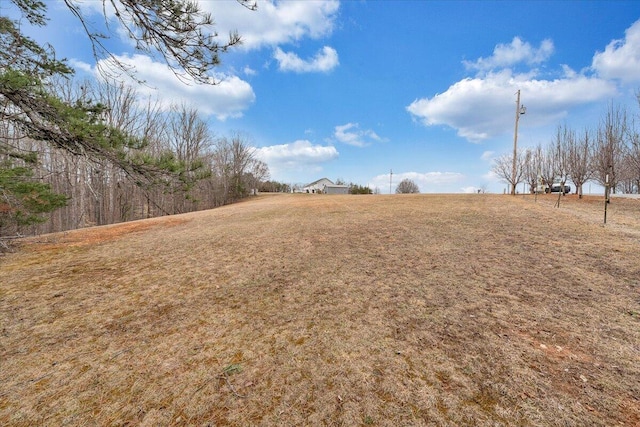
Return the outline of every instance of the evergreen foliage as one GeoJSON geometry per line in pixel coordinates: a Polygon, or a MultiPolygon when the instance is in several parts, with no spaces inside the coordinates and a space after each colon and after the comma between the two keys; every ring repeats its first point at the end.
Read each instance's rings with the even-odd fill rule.
{"type": "Polygon", "coordinates": [[[373,194],[373,192],[370,187],[366,186],[362,186],[357,184],[351,183],[349,186],[349,193],[352,194],[373,194]]]}
{"type": "Polygon", "coordinates": [[[12,165],[10,161],[5,161],[0,164],[0,236],[7,233],[3,230],[19,231],[20,227],[42,222],[46,220],[45,214],[66,205],[68,197],[54,193],[49,185],[33,179],[31,168],[12,165]]]}

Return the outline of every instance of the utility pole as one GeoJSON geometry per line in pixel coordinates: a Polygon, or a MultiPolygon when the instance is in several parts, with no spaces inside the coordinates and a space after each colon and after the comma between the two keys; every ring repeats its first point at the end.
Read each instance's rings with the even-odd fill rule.
{"type": "Polygon", "coordinates": [[[390,173],[390,187],[389,185],[390,190],[389,194],[392,194],[392,177],[393,173],[391,168],[390,173]]]}
{"type": "Polygon", "coordinates": [[[513,151],[512,177],[511,195],[516,195],[516,186],[517,184],[516,179],[516,175],[517,151],[518,125],[520,115],[525,114],[526,110],[525,106],[520,106],[520,90],[516,92],[517,96],[515,118],[514,146],[513,151]]]}

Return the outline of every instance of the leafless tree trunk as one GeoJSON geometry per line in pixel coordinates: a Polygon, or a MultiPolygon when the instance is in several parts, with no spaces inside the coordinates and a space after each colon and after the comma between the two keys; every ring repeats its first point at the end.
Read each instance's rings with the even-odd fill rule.
{"type": "Polygon", "coordinates": [[[509,184],[510,188],[516,187],[523,179],[525,168],[524,166],[525,162],[525,157],[521,150],[519,150],[516,155],[516,175],[513,177],[513,155],[511,154],[501,156],[495,159],[491,170],[503,181],[509,184]]]}
{"type": "Polygon", "coordinates": [[[530,194],[534,194],[537,190],[539,181],[542,157],[542,151],[539,145],[536,149],[526,149],[524,156],[524,180],[529,186],[530,194]]]}
{"type": "Polygon", "coordinates": [[[216,179],[215,192],[217,201],[216,205],[223,205],[228,202],[229,192],[232,176],[232,154],[231,145],[228,139],[223,137],[218,139],[216,142],[216,148],[212,158],[213,162],[212,167],[213,171],[213,175],[216,179]]]}
{"type": "Polygon", "coordinates": [[[570,139],[568,149],[568,169],[569,175],[576,188],[576,192],[581,199],[583,195],[583,184],[587,182],[592,176],[592,172],[589,160],[589,154],[591,151],[592,139],[591,132],[586,128],[579,137],[574,137],[570,139]]]}
{"type": "Polygon", "coordinates": [[[555,139],[551,147],[551,153],[553,160],[555,173],[560,185],[560,189],[555,206],[559,208],[561,198],[565,193],[565,185],[569,176],[569,148],[571,144],[574,144],[575,137],[575,133],[564,125],[557,127],[555,139]]]}
{"type": "Polygon", "coordinates": [[[618,171],[621,165],[624,154],[624,139],[627,128],[627,117],[626,110],[618,106],[611,104],[604,119],[599,125],[591,156],[591,162],[594,174],[593,177],[601,185],[606,186],[608,177],[608,184],[614,194],[619,183],[619,178],[618,171]]]}
{"type": "Polygon", "coordinates": [[[628,178],[630,184],[629,192],[634,192],[640,195],[640,135],[635,131],[630,140],[630,144],[627,156],[625,158],[625,174],[628,178]]]}
{"type": "MultiPolygon", "coordinates": [[[[626,187],[625,192],[640,194],[640,131],[637,125],[636,119],[634,117],[630,122],[627,128],[627,140],[624,160],[623,164],[626,187]]],[[[636,95],[639,107],[640,105],[640,91],[636,91],[636,95]]]]}
{"type": "Polygon", "coordinates": [[[555,164],[553,154],[553,149],[551,145],[547,145],[546,148],[539,144],[537,148],[541,154],[540,161],[540,176],[541,182],[545,192],[549,192],[557,177],[557,172],[555,168],[555,164]]]}
{"type": "Polygon", "coordinates": [[[199,195],[195,194],[194,186],[197,190],[197,180],[206,177],[205,168],[205,156],[209,154],[213,143],[213,137],[207,126],[206,122],[202,119],[196,109],[182,105],[173,107],[168,129],[168,137],[169,143],[178,160],[184,165],[185,170],[181,174],[182,184],[181,193],[187,194],[176,194],[174,198],[174,204],[178,212],[184,212],[197,209],[200,201],[199,195]]]}
{"type": "Polygon", "coordinates": [[[234,201],[239,199],[247,195],[249,191],[246,174],[250,173],[250,168],[255,157],[255,149],[249,145],[245,137],[237,133],[233,136],[231,141],[232,163],[232,196],[234,201]]]}
{"type": "Polygon", "coordinates": [[[269,180],[270,175],[269,170],[267,164],[262,161],[258,160],[253,160],[250,173],[251,185],[251,192],[257,192],[261,182],[269,180]]]}

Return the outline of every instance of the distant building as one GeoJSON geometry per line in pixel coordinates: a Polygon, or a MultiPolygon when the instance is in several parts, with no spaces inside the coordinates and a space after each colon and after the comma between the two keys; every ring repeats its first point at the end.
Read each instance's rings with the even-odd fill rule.
{"type": "Polygon", "coordinates": [[[303,187],[303,192],[306,193],[321,193],[326,185],[335,185],[332,181],[327,178],[322,178],[309,184],[303,187]]]}
{"type": "Polygon", "coordinates": [[[335,194],[349,194],[349,186],[345,185],[334,184],[332,181],[327,178],[322,178],[303,187],[303,193],[312,193],[335,194]]]}
{"type": "Polygon", "coordinates": [[[325,185],[323,191],[323,193],[328,194],[349,194],[349,186],[345,185],[334,184],[332,185],[325,185]]]}

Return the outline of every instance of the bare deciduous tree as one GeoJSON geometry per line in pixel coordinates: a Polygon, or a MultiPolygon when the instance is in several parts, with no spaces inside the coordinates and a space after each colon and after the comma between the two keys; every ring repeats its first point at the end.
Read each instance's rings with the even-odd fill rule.
{"type": "Polygon", "coordinates": [[[493,173],[497,175],[501,180],[509,184],[510,188],[515,188],[518,184],[522,182],[524,174],[525,155],[523,153],[521,149],[516,154],[516,162],[515,177],[513,174],[513,154],[506,154],[494,159],[492,169],[493,173]]]}
{"type": "Polygon", "coordinates": [[[554,183],[557,175],[551,146],[547,145],[546,147],[539,144],[536,149],[540,152],[540,180],[542,185],[545,192],[549,191],[551,187],[554,183]]]}
{"type": "Polygon", "coordinates": [[[629,147],[624,165],[625,169],[625,175],[629,184],[628,192],[634,192],[640,194],[640,135],[636,130],[629,140],[629,147]]]}
{"type": "Polygon", "coordinates": [[[270,177],[270,174],[268,166],[266,163],[260,160],[254,160],[252,163],[251,172],[250,170],[251,188],[253,190],[257,190],[261,182],[269,181],[270,177]]]}
{"type": "Polygon", "coordinates": [[[559,207],[561,198],[565,193],[565,185],[569,177],[569,164],[568,157],[569,147],[575,138],[575,133],[565,125],[562,125],[557,127],[554,140],[550,147],[553,160],[555,175],[560,187],[557,200],[555,206],[559,207]]]}
{"type": "Polygon", "coordinates": [[[626,110],[621,107],[611,104],[608,109],[603,121],[599,124],[594,144],[592,148],[591,161],[592,168],[594,173],[593,177],[600,185],[607,186],[607,176],[609,188],[615,193],[619,181],[618,170],[621,165],[624,153],[624,139],[627,128],[627,117],[626,110]]]}
{"type": "Polygon", "coordinates": [[[400,182],[396,188],[396,193],[399,194],[411,194],[420,193],[418,185],[412,180],[407,178],[405,178],[400,182]]]}
{"type": "Polygon", "coordinates": [[[255,159],[255,149],[248,143],[247,138],[238,133],[236,133],[231,140],[232,166],[232,185],[231,192],[232,200],[236,200],[246,196],[249,192],[248,183],[245,175],[251,171],[251,167],[255,159]]]}
{"type": "Polygon", "coordinates": [[[524,171],[523,178],[526,184],[529,185],[529,190],[531,194],[537,191],[539,180],[542,157],[542,152],[540,147],[532,149],[526,149],[524,156],[524,171]]]}
{"type": "MultiPolygon", "coordinates": [[[[622,164],[622,174],[625,188],[623,190],[629,193],[636,193],[640,194],[640,131],[637,120],[640,116],[639,114],[628,122],[624,160],[622,164]]],[[[640,90],[636,92],[636,98],[638,102],[638,106],[640,106],[640,90]]]]}
{"type": "Polygon", "coordinates": [[[224,203],[232,202],[248,195],[252,189],[251,174],[255,160],[255,150],[248,142],[248,138],[238,132],[229,139],[225,137],[219,138],[216,142],[216,147],[213,157],[214,174],[218,177],[220,188],[224,203]]]}
{"type": "Polygon", "coordinates": [[[592,139],[591,132],[585,128],[581,134],[570,139],[568,149],[568,155],[567,159],[568,172],[571,180],[574,184],[579,198],[583,197],[583,185],[592,177],[592,170],[590,166],[589,155],[591,151],[592,139]]]}
{"type": "Polygon", "coordinates": [[[205,121],[200,117],[198,112],[195,108],[183,105],[172,107],[173,113],[169,121],[168,138],[173,150],[176,154],[179,160],[185,163],[187,170],[210,149],[213,143],[213,138],[205,121]]]}

